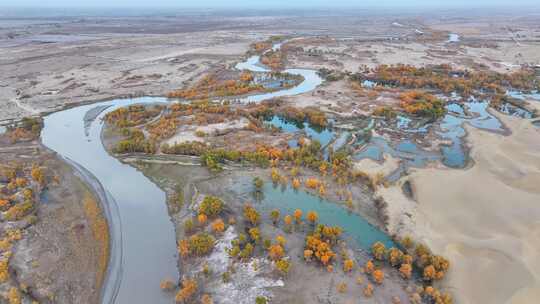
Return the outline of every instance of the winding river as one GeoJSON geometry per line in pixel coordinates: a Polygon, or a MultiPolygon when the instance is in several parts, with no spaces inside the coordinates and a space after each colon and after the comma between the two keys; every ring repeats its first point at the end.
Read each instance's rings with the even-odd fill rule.
{"type": "MultiPolygon", "coordinates": [[[[102,291],[102,303],[110,304],[115,303],[172,303],[171,295],[160,291],[159,282],[164,279],[178,280],[176,238],[174,226],[167,212],[165,193],[133,167],[122,163],[107,153],[102,143],[103,117],[113,110],[133,104],[152,103],[168,103],[168,99],[161,97],[144,97],[131,99],[119,99],[75,107],[45,116],[42,137],[43,144],[66,159],[73,167],[93,188],[103,203],[103,208],[109,221],[111,237],[111,256],[107,274],[102,291]]],[[[379,230],[371,226],[360,216],[348,214],[341,206],[328,203],[303,193],[290,190],[281,192],[267,186],[266,190],[266,208],[277,207],[288,213],[290,208],[314,208],[320,213],[322,222],[344,225],[362,247],[368,247],[375,240],[381,240],[391,246],[391,241],[379,230]],[[295,204],[286,206],[275,202],[285,202],[288,198],[295,204]]],[[[477,128],[498,129],[502,126],[485,109],[487,105],[480,103],[467,104],[469,111],[478,114],[471,118],[461,117],[459,108],[448,108],[455,114],[449,114],[442,120],[440,135],[452,141],[452,145],[442,150],[443,162],[449,166],[461,167],[464,163],[460,138],[465,135],[461,125],[466,121],[477,128]]],[[[394,149],[381,139],[374,138],[356,158],[380,158],[381,151],[410,158],[410,164],[421,166],[425,162],[442,158],[429,153],[421,153],[412,142],[403,142],[394,149]]],[[[292,88],[239,98],[240,102],[258,102],[269,98],[295,95],[311,91],[321,84],[322,80],[315,71],[304,69],[288,69],[283,72],[303,76],[303,81],[292,88]]],[[[249,70],[253,72],[270,72],[268,68],[261,64],[259,56],[253,56],[235,66],[239,70],[249,70]]],[[[334,134],[327,131],[319,132],[304,126],[308,134],[326,143],[332,140],[334,134]]],[[[274,118],[269,123],[292,132],[299,128],[274,118]]],[[[349,134],[345,134],[335,142],[345,142],[349,134]]],[[[281,44],[276,44],[273,49],[278,49],[281,44]]],[[[401,124],[409,124],[404,119],[401,124]]]]}
{"type": "MultiPolygon", "coordinates": [[[[109,221],[111,237],[111,256],[107,274],[102,291],[102,303],[124,303],[128,304],[145,303],[171,303],[170,295],[161,291],[159,287],[160,281],[164,279],[178,280],[177,255],[175,229],[167,211],[165,193],[133,167],[122,163],[106,152],[101,140],[103,125],[102,117],[113,110],[133,104],[167,102],[167,98],[157,97],[143,97],[131,99],[119,99],[75,107],[51,114],[44,118],[44,126],[41,139],[44,145],[55,151],[69,162],[81,176],[87,180],[103,202],[103,207],[109,221]]],[[[301,76],[305,79],[295,87],[275,92],[249,96],[241,100],[245,102],[256,102],[274,97],[295,95],[310,91],[323,82],[315,71],[302,69],[289,69],[284,72],[301,76]]],[[[238,69],[256,72],[268,72],[267,68],[260,64],[258,56],[254,56],[237,65],[238,69]]]]}

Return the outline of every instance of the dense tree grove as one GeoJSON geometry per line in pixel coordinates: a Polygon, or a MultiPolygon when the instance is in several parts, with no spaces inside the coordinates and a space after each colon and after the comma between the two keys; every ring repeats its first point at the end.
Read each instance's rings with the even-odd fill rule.
{"type": "Polygon", "coordinates": [[[43,123],[41,118],[25,117],[20,121],[22,122],[8,126],[6,134],[10,139],[14,143],[21,141],[28,141],[33,140],[39,138],[39,136],[43,127],[43,123]]]}
{"type": "Polygon", "coordinates": [[[448,94],[455,92],[464,97],[485,93],[494,94],[504,94],[507,89],[515,89],[528,91],[538,89],[540,84],[535,74],[534,70],[525,68],[519,71],[509,74],[499,73],[491,71],[473,71],[453,69],[450,65],[435,65],[424,67],[416,67],[409,65],[397,64],[399,65],[380,65],[372,70],[368,70],[361,74],[354,74],[353,79],[360,80],[367,79],[384,85],[395,86],[417,89],[428,89],[441,91],[443,93],[448,94]]]}
{"type": "Polygon", "coordinates": [[[187,239],[184,239],[179,242],[178,249],[179,252],[182,257],[197,256],[202,256],[206,255],[211,252],[214,247],[215,243],[215,239],[210,235],[204,232],[193,235],[187,239]]]}
{"type": "Polygon", "coordinates": [[[286,57],[286,55],[284,51],[280,49],[281,50],[270,50],[266,52],[262,55],[260,59],[261,63],[269,67],[273,70],[281,70],[284,68],[286,57]]]}
{"type": "Polygon", "coordinates": [[[131,105],[129,106],[120,108],[106,114],[105,117],[106,122],[113,125],[118,128],[127,128],[140,125],[147,122],[151,119],[157,116],[164,108],[164,106],[158,105],[147,107],[143,105],[131,105]]]}
{"type": "Polygon", "coordinates": [[[331,264],[336,255],[332,248],[336,243],[338,239],[342,232],[341,227],[335,227],[327,226],[319,224],[314,230],[311,234],[306,237],[306,245],[304,253],[304,257],[308,262],[314,256],[322,265],[326,266],[331,264]]]}
{"type": "Polygon", "coordinates": [[[416,115],[425,117],[429,117],[435,119],[441,117],[445,114],[445,106],[444,102],[440,99],[431,94],[425,92],[419,91],[413,90],[415,91],[409,91],[402,93],[399,97],[401,101],[400,106],[409,114],[416,115]]]}
{"type": "Polygon", "coordinates": [[[192,300],[195,296],[198,290],[198,284],[196,280],[192,279],[183,279],[181,283],[181,288],[176,295],[175,299],[176,303],[186,303],[192,300]]]}
{"type": "Polygon", "coordinates": [[[214,217],[218,215],[222,212],[224,205],[223,201],[217,197],[208,195],[209,196],[205,196],[199,207],[199,214],[204,214],[210,218],[214,217]]]}
{"type": "Polygon", "coordinates": [[[134,128],[129,129],[125,128],[127,129],[123,129],[123,135],[127,137],[119,141],[113,149],[113,152],[118,153],[134,153],[139,152],[143,153],[152,154],[156,152],[156,145],[154,141],[146,139],[144,134],[141,130],[134,128]]]}
{"type": "Polygon", "coordinates": [[[213,74],[207,75],[200,80],[191,88],[180,90],[178,90],[168,93],[168,98],[180,98],[192,100],[201,99],[206,99],[216,97],[237,96],[257,92],[264,92],[266,89],[261,85],[252,82],[253,78],[249,72],[245,72],[240,75],[240,80],[219,80],[217,76],[213,74]]]}
{"type": "MultiPolygon", "coordinates": [[[[375,242],[372,246],[372,255],[379,263],[387,261],[389,265],[397,269],[404,279],[411,279],[415,268],[417,269],[423,281],[430,285],[432,281],[440,280],[444,277],[450,266],[449,260],[441,256],[432,254],[428,247],[422,244],[415,244],[410,237],[405,237],[400,240],[400,244],[405,252],[398,248],[393,247],[387,250],[384,244],[380,242],[375,242]]],[[[423,295],[430,300],[430,303],[441,304],[448,304],[452,303],[452,297],[447,293],[442,293],[428,285],[423,295]]],[[[371,274],[374,281],[380,285],[384,279],[384,274],[380,268],[376,267],[372,261],[368,261],[364,268],[365,273],[371,274]]]]}

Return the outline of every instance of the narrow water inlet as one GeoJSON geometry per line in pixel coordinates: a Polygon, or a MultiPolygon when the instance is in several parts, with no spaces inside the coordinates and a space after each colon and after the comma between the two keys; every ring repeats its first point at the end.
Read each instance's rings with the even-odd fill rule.
{"type": "MultiPolygon", "coordinates": [[[[369,251],[375,242],[382,242],[388,248],[398,246],[388,235],[378,228],[371,224],[359,214],[351,212],[343,205],[337,204],[309,193],[302,190],[296,190],[288,186],[272,185],[272,183],[266,183],[263,188],[261,201],[255,204],[254,207],[260,210],[264,216],[274,209],[279,209],[282,215],[291,214],[297,209],[301,209],[305,216],[309,211],[316,211],[319,215],[319,223],[332,226],[340,226],[344,231],[345,236],[354,242],[355,247],[359,247],[365,251],[369,251]]],[[[235,185],[234,190],[242,195],[247,196],[251,195],[252,182],[248,180],[246,181],[238,181],[235,185]]]]}

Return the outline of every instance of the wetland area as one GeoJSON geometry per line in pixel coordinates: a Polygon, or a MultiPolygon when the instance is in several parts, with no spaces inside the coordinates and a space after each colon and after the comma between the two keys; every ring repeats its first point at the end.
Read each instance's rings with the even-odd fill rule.
{"type": "Polygon", "coordinates": [[[1,79],[0,180],[0,291],[8,303],[329,303],[536,303],[540,296],[539,240],[540,202],[540,20],[535,12],[495,10],[491,13],[435,12],[429,17],[411,12],[295,12],[257,13],[188,11],[172,17],[157,11],[151,16],[144,14],[105,16],[100,12],[60,16],[44,11],[32,22],[16,10],[0,16],[1,79]]]}

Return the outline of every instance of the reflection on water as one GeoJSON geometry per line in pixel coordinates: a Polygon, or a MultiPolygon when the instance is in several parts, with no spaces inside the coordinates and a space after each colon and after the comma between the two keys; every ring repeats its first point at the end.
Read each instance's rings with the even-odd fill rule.
{"type": "MultiPolygon", "coordinates": [[[[388,235],[379,229],[367,222],[362,216],[348,211],[346,207],[326,200],[303,191],[298,191],[288,187],[274,186],[270,183],[266,183],[263,189],[262,201],[254,206],[262,211],[263,217],[268,214],[273,209],[280,209],[282,215],[292,214],[296,208],[302,210],[304,215],[309,211],[315,211],[319,214],[320,218],[319,222],[323,224],[342,227],[346,236],[351,238],[361,248],[365,250],[370,250],[372,244],[378,241],[382,242],[389,248],[395,245],[388,235]]],[[[235,185],[237,191],[246,195],[252,191],[252,182],[244,180],[235,185]]]]}
{"type": "Polygon", "coordinates": [[[122,249],[111,253],[119,256],[119,261],[112,261],[109,269],[110,273],[104,287],[104,302],[108,304],[110,299],[115,299],[115,303],[170,303],[171,297],[159,290],[159,282],[167,277],[176,281],[178,277],[177,264],[176,235],[166,207],[165,193],[134,168],[121,162],[107,153],[102,144],[100,137],[103,125],[102,119],[106,113],[131,104],[165,102],[165,98],[145,98],[114,100],[91,105],[80,106],[48,115],[44,119],[44,128],[42,132],[42,142],[48,147],[83,167],[94,175],[114,200],[118,208],[120,219],[113,219],[113,223],[121,223],[120,237],[110,240],[122,249]],[[93,112],[97,116],[93,119],[88,112],[93,112]],[[112,282],[117,276],[121,282],[112,282]],[[116,283],[120,284],[116,291],[116,283]]]}
{"type": "MultiPolygon", "coordinates": [[[[134,168],[124,164],[108,154],[102,144],[100,136],[102,131],[104,115],[118,108],[134,104],[167,102],[166,98],[152,97],[116,100],[90,105],[80,106],[51,114],[45,117],[41,140],[48,147],[82,167],[95,176],[112,199],[111,203],[118,207],[119,218],[110,218],[112,225],[118,229],[118,234],[112,234],[111,260],[106,281],[103,288],[103,303],[170,303],[170,296],[159,289],[160,281],[164,279],[178,281],[176,239],[174,228],[167,211],[165,193],[134,168]]],[[[285,90],[246,97],[241,101],[256,102],[275,97],[300,94],[312,90],[323,82],[315,71],[300,69],[288,69],[286,73],[303,76],[304,80],[297,86],[285,90]]],[[[254,56],[236,66],[241,70],[245,69],[256,72],[269,72],[267,68],[260,64],[258,56],[254,56]]],[[[304,126],[305,132],[324,143],[330,142],[334,135],[328,130],[316,130],[309,126],[304,126]]],[[[321,211],[321,219],[326,216],[321,211]]]]}
{"type": "Polygon", "coordinates": [[[533,91],[529,93],[525,93],[517,91],[512,90],[508,90],[510,91],[507,91],[507,95],[514,98],[521,100],[527,100],[540,101],[540,92],[538,91],[533,91]]]}
{"type": "Polygon", "coordinates": [[[440,155],[436,152],[432,152],[421,149],[416,144],[409,140],[405,140],[401,141],[394,147],[385,139],[381,137],[373,137],[365,147],[359,153],[355,154],[353,158],[357,160],[368,158],[377,161],[383,161],[383,154],[387,154],[395,158],[400,158],[407,167],[422,167],[431,161],[435,161],[440,159],[440,155]]]}
{"type": "MultiPolygon", "coordinates": [[[[301,69],[287,69],[282,72],[294,75],[302,76],[304,80],[297,86],[287,89],[263,94],[248,96],[239,100],[242,102],[259,102],[268,99],[287,96],[293,96],[314,90],[318,86],[324,81],[322,79],[315,70],[301,69]]],[[[245,61],[237,64],[235,68],[239,70],[248,70],[254,72],[272,72],[269,68],[260,63],[260,56],[252,56],[245,61]]],[[[281,47],[281,43],[279,43],[274,45],[272,49],[275,51],[281,47]]]]}
{"type": "MultiPolygon", "coordinates": [[[[276,127],[287,133],[294,133],[302,131],[311,139],[316,140],[320,142],[322,147],[324,147],[329,144],[332,140],[334,136],[334,132],[327,128],[318,128],[306,122],[299,123],[299,122],[288,120],[276,115],[274,115],[264,122],[268,124],[276,127]]],[[[298,146],[295,140],[292,147],[298,146]]]]}
{"type": "MultiPolygon", "coordinates": [[[[384,153],[402,160],[402,164],[401,171],[409,167],[424,167],[428,162],[435,161],[440,161],[445,165],[452,168],[462,168],[466,166],[467,162],[467,157],[466,152],[463,147],[463,138],[466,134],[463,124],[467,123],[476,128],[498,132],[503,132],[504,128],[501,122],[487,110],[489,105],[488,102],[479,102],[472,100],[463,104],[451,103],[446,106],[447,113],[438,124],[436,133],[443,139],[448,141],[448,144],[441,145],[440,152],[427,151],[420,148],[413,142],[406,139],[398,142],[394,148],[386,139],[379,137],[373,137],[360,152],[354,155],[354,159],[359,160],[366,158],[372,159],[376,161],[382,161],[384,153]]],[[[410,119],[398,118],[397,125],[407,129],[402,131],[411,132],[420,131],[427,131],[427,127],[423,126],[416,130],[410,128],[410,119]]]]}

